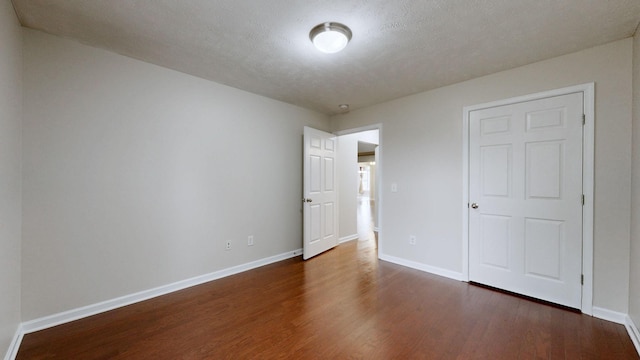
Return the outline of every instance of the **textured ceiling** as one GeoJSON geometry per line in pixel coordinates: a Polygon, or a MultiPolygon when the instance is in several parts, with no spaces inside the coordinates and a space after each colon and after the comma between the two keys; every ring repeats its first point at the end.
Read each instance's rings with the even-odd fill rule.
{"type": "Polygon", "coordinates": [[[640,0],[226,0],[13,0],[14,7],[23,26],[74,39],[84,43],[282,101],[330,114],[340,113],[339,104],[348,103],[354,109],[580,50],[633,35],[640,19],[640,0]],[[353,39],[344,51],[336,54],[322,54],[314,48],[307,36],[311,28],[325,21],[342,22],[353,30],[353,39]]]}

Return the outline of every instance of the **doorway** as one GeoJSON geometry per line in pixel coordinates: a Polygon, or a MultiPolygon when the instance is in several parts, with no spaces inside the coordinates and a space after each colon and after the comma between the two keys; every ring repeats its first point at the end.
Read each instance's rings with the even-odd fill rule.
{"type": "Polygon", "coordinates": [[[358,162],[357,167],[359,179],[357,198],[358,205],[357,208],[357,228],[358,240],[362,242],[370,241],[373,246],[377,248],[376,208],[376,173],[375,150],[378,145],[369,143],[358,142],[358,162]]]}
{"type": "Polygon", "coordinates": [[[381,198],[378,191],[380,183],[380,129],[376,126],[374,127],[355,129],[338,133],[338,143],[339,223],[340,242],[357,241],[359,247],[372,247],[377,248],[378,242],[377,232],[380,228],[379,213],[381,198]]]}

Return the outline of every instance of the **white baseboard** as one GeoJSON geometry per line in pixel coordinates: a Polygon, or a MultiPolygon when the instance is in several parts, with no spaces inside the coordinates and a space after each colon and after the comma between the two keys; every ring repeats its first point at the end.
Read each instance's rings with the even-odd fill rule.
{"type": "Polygon", "coordinates": [[[630,316],[626,316],[625,326],[634,345],[638,354],[639,356],[640,354],[640,332],[638,328],[631,318],[630,316]]]}
{"type": "Polygon", "coordinates": [[[6,354],[4,358],[6,360],[15,360],[22,340],[24,336],[24,332],[22,327],[23,326],[19,325],[13,338],[11,343],[10,344],[6,354]]]}
{"type": "Polygon", "coordinates": [[[345,243],[351,241],[356,240],[359,238],[358,234],[354,234],[352,235],[348,235],[350,236],[343,237],[339,239],[339,244],[345,243]]]}
{"type": "Polygon", "coordinates": [[[609,321],[620,324],[625,324],[626,320],[627,314],[618,312],[603,308],[595,307],[594,305],[592,316],[601,319],[609,321]]]}
{"type": "Polygon", "coordinates": [[[302,254],[302,248],[292,251],[232,267],[184,280],[128,295],[79,308],[36,319],[22,323],[22,328],[23,334],[34,332],[104,312],[163,295],[218,279],[236,274],[266,265],[298,256],[302,254]]]}
{"type": "Polygon", "coordinates": [[[457,272],[416,262],[380,253],[379,254],[379,259],[400,265],[419,270],[433,274],[441,276],[460,281],[463,281],[463,277],[462,273],[457,272]]]}

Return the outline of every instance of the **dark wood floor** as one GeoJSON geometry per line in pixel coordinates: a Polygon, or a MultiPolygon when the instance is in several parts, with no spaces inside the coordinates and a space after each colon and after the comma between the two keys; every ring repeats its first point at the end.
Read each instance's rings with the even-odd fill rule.
{"type": "Polygon", "coordinates": [[[350,242],[306,262],[298,258],[285,261],[25,336],[17,359],[539,359],[639,359],[623,326],[524,299],[377,260],[374,240],[350,242]]]}

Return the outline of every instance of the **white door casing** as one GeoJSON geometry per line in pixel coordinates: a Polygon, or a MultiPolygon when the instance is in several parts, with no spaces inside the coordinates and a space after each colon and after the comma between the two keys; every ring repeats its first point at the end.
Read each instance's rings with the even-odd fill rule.
{"type": "Polygon", "coordinates": [[[336,136],[332,134],[308,127],[304,127],[304,141],[303,200],[303,259],[308,259],[334,247],[338,244],[338,234],[337,229],[338,219],[336,159],[337,145],[336,136]]]}
{"type": "Polygon", "coordinates": [[[579,309],[583,307],[581,278],[583,261],[583,208],[582,204],[583,186],[583,91],[468,111],[469,140],[468,203],[477,204],[477,208],[470,207],[468,211],[468,276],[469,280],[579,309]]]}

